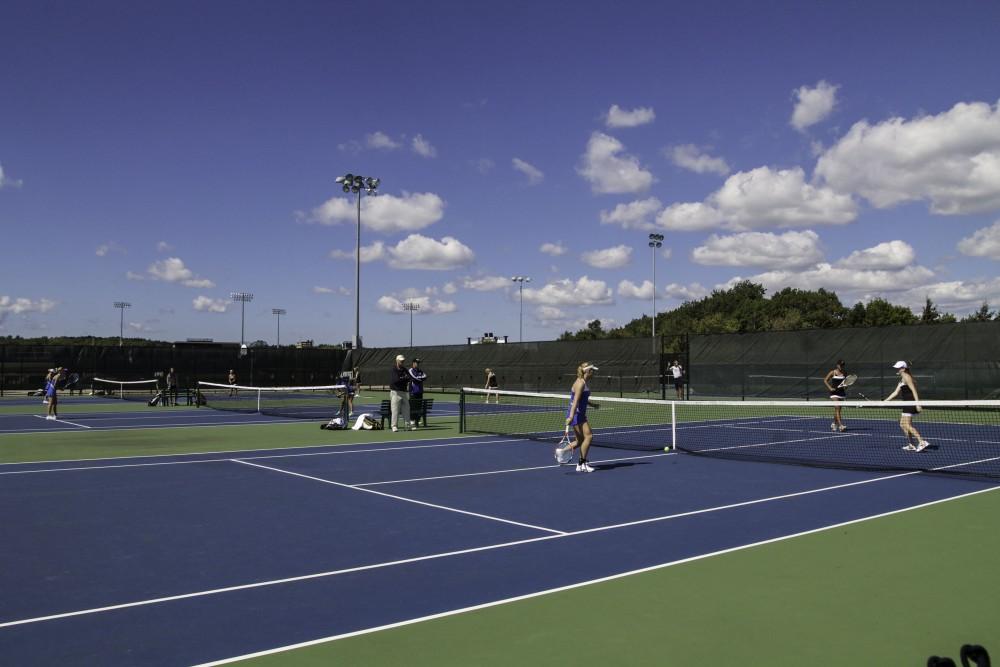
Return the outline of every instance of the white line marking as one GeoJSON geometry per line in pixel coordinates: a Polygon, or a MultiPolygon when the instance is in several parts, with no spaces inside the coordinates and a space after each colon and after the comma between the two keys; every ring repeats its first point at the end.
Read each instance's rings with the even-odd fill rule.
{"type": "Polygon", "coordinates": [[[789,535],[769,539],[654,565],[608,576],[504,599],[428,615],[397,622],[266,650],[199,664],[193,667],[214,667],[244,660],[281,653],[297,649],[387,630],[517,602],[611,581],[627,577],[750,549],[787,540],[836,529],[854,524],[877,519],[987,492],[997,490],[993,488],[953,497],[929,502],[919,505],[812,529],[789,535]]]}
{"type": "MultiPolygon", "coordinates": [[[[59,423],[63,423],[75,426],[86,429],[90,429],[91,427],[63,419],[57,418],[54,420],[49,420],[59,423]]],[[[39,419],[47,420],[47,417],[39,415],[30,415],[39,419]]]]}
{"type": "MultiPolygon", "coordinates": [[[[865,483],[884,481],[920,473],[910,472],[856,482],[739,503],[613,525],[554,535],[547,535],[480,547],[476,547],[385,562],[273,580],[269,580],[101,607],[61,613],[0,623],[0,629],[15,626],[136,607],[238,591],[272,586],[420,562],[570,537],[580,534],[585,534],[650,523],[699,514],[833,490],[865,483]]],[[[781,537],[641,569],[589,582],[583,582],[566,587],[544,591],[526,596],[531,597],[608,580],[672,565],[779,541],[924,507],[997,490],[1000,486],[996,486],[921,504],[781,537]]],[[[375,628],[354,634],[361,634],[379,629],[375,628]]],[[[526,599],[522,597],[509,600],[526,599]]],[[[499,601],[489,605],[503,603],[499,601]]]]}
{"type": "Polygon", "coordinates": [[[332,485],[343,488],[359,491],[423,506],[447,511],[517,526],[546,532],[558,535],[566,535],[566,532],[484,514],[472,512],[455,508],[399,496],[313,476],[254,463],[238,459],[230,459],[234,462],[284,474],[332,485]]]}
{"type": "MultiPolygon", "coordinates": [[[[549,464],[544,466],[537,466],[469,473],[436,476],[420,478],[412,478],[374,482],[360,483],[353,485],[357,487],[364,487],[382,485],[441,480],[459,478],[541,470],[564,467],[557,464],[549,464]]],[[[599,468],[601,464],[648,458],[662,457],[674,455],[673,453],[658,453],[660,454],[643,455],[600,460],[592,462],[599,468]]]]}

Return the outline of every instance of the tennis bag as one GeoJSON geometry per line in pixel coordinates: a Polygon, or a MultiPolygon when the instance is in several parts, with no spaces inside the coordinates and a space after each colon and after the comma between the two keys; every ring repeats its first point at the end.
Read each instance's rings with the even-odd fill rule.
{"type": "Polygon", "coordinates": [[[321,424],[321,430],[343,430],[347,428],[347,425],[341,417],[337,417],[332,419],[328,422],[324,424],[321,424]]]}
{"type": "Polygon", "coordinates": [[[148,406],[153,407],[157,406],[160,402],[162,398],[162,393],[157,393],[154,397],[149,400],[148,406]]]}

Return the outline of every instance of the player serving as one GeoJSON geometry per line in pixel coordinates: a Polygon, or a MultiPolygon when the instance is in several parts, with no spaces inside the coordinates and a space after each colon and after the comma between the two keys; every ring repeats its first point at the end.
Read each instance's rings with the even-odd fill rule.
{"type": "Polygon", "coordinates": [[[565,423],[567,432],[572,426],[574,434],[573,441],[556,450],[556,459],[561,463],[568,463],[572,458],[572,452],[579,446],[580,456],[576,468],[577,472],[593,472],[594,468],[590,466],[587,458],[593,435],[586,413],[588,406],[598,409],[599,405],[589,401],[590,391],[587,383],[594,371],[599,369],[588,362],[584,362],[577,367],[577,377],[571,389],[571,400],[565,423]]]}

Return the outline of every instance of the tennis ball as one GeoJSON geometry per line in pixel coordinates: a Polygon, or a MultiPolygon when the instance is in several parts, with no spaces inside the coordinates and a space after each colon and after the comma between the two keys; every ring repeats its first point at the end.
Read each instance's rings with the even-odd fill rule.
{"type": "Polygon", "coordinates": [[[670,445],[663,448],[665,452],[669,452],[671,449],[670,445]]]}

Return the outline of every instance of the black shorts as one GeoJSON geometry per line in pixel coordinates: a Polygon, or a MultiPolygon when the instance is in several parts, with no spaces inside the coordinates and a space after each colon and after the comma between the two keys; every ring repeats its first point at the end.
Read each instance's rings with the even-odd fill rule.
{"type": "Polygon", "coordinates": [[[907,415],[914,415],[918,414],[917,406],[903,406],[901,409],[902,414],[907,415]]]}
{"type": "Polygon", "coordinates": [[[838,387],[830,394],[830,399],[841,399],[846,398],[846,389],[838,387]]]}
{"type": "Polygon", "coordinates": [[[675,378],[673,381],[676,389],[682,389],[684,383],[682,378],[675,378]]]}

